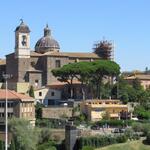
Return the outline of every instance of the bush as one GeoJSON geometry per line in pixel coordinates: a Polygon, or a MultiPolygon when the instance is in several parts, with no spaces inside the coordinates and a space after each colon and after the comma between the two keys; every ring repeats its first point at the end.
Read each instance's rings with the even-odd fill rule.
{"type": "Polygon", "coordinates": [[[136,132],[141,132],[140,135],[142,136],[146,136],[149,131],[150,133],[150,124],[146,122],[147,123],[142,123],[136,122],[138,123],[134,123],[132,126],[132,129],[136,132]]]}
{"type": "Polygon", "coordinates": [[[56,150],[56,146],[55,148],[56,143],[52,141],[48,141],[50,142],[46,142],[37,146],[37,150],[56,150]]]}
{"type": "Polygon", "coordinates": [[[150,132],[148,132],[146,137],[146,141],[149,145],[150,143],[150,132]]]}
{"type": "Polygon", "coordinates": [[[134,121],[130,120],[102,120],[96,123],[97,124],[100,126],[103,126],[107,124],[108,125],[112,127],[123,127],[129,125],[127,126],[131,126],[134,121]]]}
{"type": "Polygon", "coordinates": [[[126,135],[120,135],[122,136],[118,136],[116,139],[117,143],[123,143],[127,142],[127,138],[128,139],[126,135]]]}
{"type": "Polygon", "coordinates": [[[135,122],[137,123],[133,123],[132,128],[135,132],[142,132],[143,130],[143,124],[141,123],[135,122]]]}
{"type": "Polygon", "coordinates": [[[94,148],[89,146],[85,146],[81,149],[84,150],[94,150],[94,148]]]}
{"type": "Polygon", "coordinates": [[[133,139],[134,135],[134,132],[132,128],[128,128],[130,129],[126,129],[125,132],[125,136],[129,138],[127,139],[133,139]]]}
{"type": "Polygon", "coordinates": [[[82,150],[85,146],[93,147],[96,148],[105,146],[117,143],[122,143],[127,141],[127,137],[125,135],[121,135],[116,137],[115,136],[113,137],[109,135],[110,136],[105,136],[89,137],[82,137],[78,139],[77,138],[77,142],[76,144],[77,148],[82,150]]]}
{"type": "Polygon", "coordinates": [[[4,150],[5,149],[4,146],[4,142],[0,140],[0,150],[4,150]]]}
{"type": "Polygon", "coordinates": [[[140,139],[140,135],[138,134],[133,134],[133,140],[139,140],[140,139]]]}

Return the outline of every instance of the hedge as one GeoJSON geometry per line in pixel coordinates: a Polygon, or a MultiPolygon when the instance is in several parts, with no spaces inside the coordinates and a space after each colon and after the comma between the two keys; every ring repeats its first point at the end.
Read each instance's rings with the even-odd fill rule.
{"type": "Polygon", "coordinates": [[[96,124],[102,127],[103,126],[107,125],[106,124],[112,127],[121,127],[126,126],[128,126],[126,125],[131,126],[133,122],[136,122],[132,120],[102,120],[96,123],[96,124]]]}
{"type": "Polygon", "coordinates": [[[82,137],[78,139],[77,138],[76,146],[79,148],[77,149],[83,150],[81,149],[85,146],[88,146],[96,148],[105,146],[117,143],[122,143],[127,141],[127,137],[125,135],[115,136],[114,137],[110,135],[109,136],[105,136],[89,137],[82,137]]]}

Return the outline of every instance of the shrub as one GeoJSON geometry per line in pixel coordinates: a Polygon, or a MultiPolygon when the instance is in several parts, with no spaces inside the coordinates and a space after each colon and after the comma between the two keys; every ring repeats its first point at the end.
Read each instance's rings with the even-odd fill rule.
{"type": "Polygon", "coordinates": [[[146,141],[149,145],[150,143],[150,132],[148,132],[146,137],[146,141]]]}
{"type": "Polygon", "coordinates": [[[89,146],[85,146],[81,149],[84,150],[94,150],[94,148],[89,146]]]}
{"type": "Polygon", "coordinates": [[[110,136],[105,136],[89,137],[82,137],[78,139],[76,145],[78,148],[79,149],[83,150],[81,149],[83,149],[83,147],[87,146],[96,148],[105,146],[117,143],[122,143],[127,141],[127,137],[125,135],[121,135],[116,137],[114,136],[115,137],[108,135],[110,136]]]}
{"type": "Polygon", "coordinates": [[[125,143],[127,140],[128,139],[126,135],[121,135],[116,138],[117,143],[125,143]]]}
{"type": "Polygon", "coordinates": [[[52,141],[47,141],[49,142],[46,142],[37,146],[37,150],[56,150],[56,146],[55,148],[56,143],[52,141]]]}
{"type": "Polygon", "coordinates": [[[102,120],[96,123],[97,124],[100,126],[103,126],[107,124],[108,125],[112,127],[123,127],[127,125],[129,126],[133,124],[131,123],[135,122],[131,120],[102,120]]]}
{"type": "Polygon", "coordinates": [[[4,142],[0,140],[0,150],[4,150],[4,142]]]}
{"type": "Polygon", "coordinates": [[[125,136],[129,138],[127,139],[133,139],[134,137],[134,132],[132,128],[128,128],[130,129],[126,129],[125,132],[125,136]]]}
{"type": "Polygon", "coordinates": [[[139,140],[140,139],[140,135],[138,134],[133,134],[133,140],[139,140]]]}
{"type": "Polygon", "coordinates": [[[141,123],[135,122],[134,124],[133,122],[132,129],[136,132],[142,132],[143,130],[143,124],[141,123]]]}

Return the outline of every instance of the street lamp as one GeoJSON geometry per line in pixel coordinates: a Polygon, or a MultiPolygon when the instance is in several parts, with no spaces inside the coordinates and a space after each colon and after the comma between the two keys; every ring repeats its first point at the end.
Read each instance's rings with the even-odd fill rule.
{"type": "Polygon", "coordinates": [[[5,79],[5,150],[8,150],[8,113],[7,106],[8,108],[7,104],[8,106],[7,100],[8,102],[7,93],[7,87],[8,89],[7,84],[7,79],[11,78],[13,76],[9,74],[3,74],[3,78],[5,79]]]}

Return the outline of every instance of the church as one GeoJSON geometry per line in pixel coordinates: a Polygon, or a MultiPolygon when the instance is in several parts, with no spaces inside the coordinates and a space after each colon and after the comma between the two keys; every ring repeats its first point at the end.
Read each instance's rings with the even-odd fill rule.
{"type": "Polygon", "coordinates": [[[56,85],[56,83],[58,83],[57,79],[52,75],[51,70],[57,68],[61,67],[66,64],[75,62],[84,61],[92,61],[100,59],[100,56],[93,52],[94,53],[89,53],[65,52],[61,52],[61,47],[58,42],[58,41],[53,38],[51,34],[51,30],[49,28],[47,24],[45,28],[44,29],[44,33],[42,37],[37,41],[33,50],[30,47],[30,28],[25,24],[23,20],[22,20],[20,24],[15,30],[15,47],[14,51],[10,54],[6,54],[6,63],[4,63],[0,64],[0,68],[1,76],[3,71],[7,74],[11,74],[12,76],[13,77],[8,80],[9,84],[8,85],[9,89],[12,89],[20,93],[27,93],[31,84],[36,89],[43,87],[56,85]]]}

